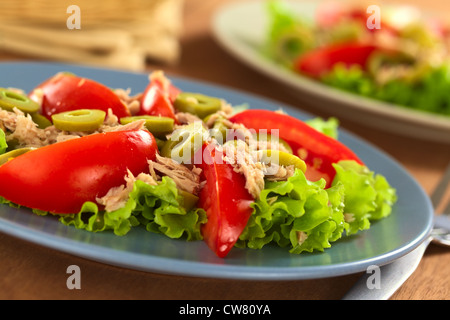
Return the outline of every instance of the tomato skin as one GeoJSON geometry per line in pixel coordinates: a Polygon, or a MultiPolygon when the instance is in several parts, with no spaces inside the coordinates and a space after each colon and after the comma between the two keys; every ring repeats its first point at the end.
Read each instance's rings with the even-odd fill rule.
{"type": "Polygon", "coordinates": [[[96,197],[103,197],[110,188],[124,185],[124,178],[128,169],[135,175],[149,170],[147,160],[155,160],[157,149],[155,138],[148,131],[140,130],[111,132],[95,134],[54,144],[28,152],[0,166],[0,195],[11,202],[27,207],[55,213],[69,214],[79,212],[84,202],[89,201],[95,202],[96,197]]]}
{"type": "Polygon", "coordinates": [[[176,120],[175,115],[175,110],[173,104],[178,94],[182,91],[176,87],[169,82],[163,77],[157,77],[151,78],[149,83],[144,91],[143,95],[141,99],[141,108],[137,115],[159,115],[172,118],[176,120]]]}
{"type": "Polygon", "coordinates": [[[165,117],[169,117],[175,120],[175,111],[172,103],[168,95],[164,93],[161,87],[156,82],[152,82],[146,89],[141,99],[140,109],[137,115],[157,115],[165,117]]]}
{"type": "Polygon", "coordinates": [[[203,225],[201,230],[204,240],[211,249],[218,257],[223,258],[227,255],[234,245],[242,232],[246,226],[253,209],[249,206],[253,202],[253,198],[249,193],[245,187],[245,178],[242,174],[235,172],[232,166],[222,161],[222,152],[217,149],[214,144],[205,144],[201,150],[203,157],[202,164],[198,166],[202,169],[202,173],[206,183],[200,192],[198,206],[202,208],[206,211],[208,219],[207,223],[203,225]]]}
{"type": "Polygon", "coordinates": [[[273,130],[278,130],[278,136],[289,144],[295,153],[307,163],[307,169],[305,174],[309,180],[315,181],[321,178],[325,179],[329,188],[336,172],[332,165],[342,160],[353,160],[362,165],[362,162],[357,155],[342,143],[314,129],[302,121],[288,115],[266,110],[251,109],[238,113],[229,119],[231,122],[241,124],[250,129],[258,130],[267,130],[268,134],[273,130]]]}
{"type": "Polygon", "coordinates": [[[42,83],[31,92],[29,96],[33,101],[40,102],[36,90],[39,89],[43,91],[41,113],[50,120],[53,114],[80,109],[99,109],[108,112],[109,108],[119,119],[131,115],[127,107],[121,101],[112,90],[102,84],[90,79],[85,78],[63,73],[59,73],[42,83]]]}
{"type": "Polygon", "coordinates": [[[366,68],[366,64],[371,54],[379,48],[377,46],[369,44],[351,43],[340,43],[323,47],[307,52],[299,57],[294,63],[294,67],[296,71],[314,78],[318,78],[331,71],[334,66],[338,63],[344,63],[346,66],[357,65],[364,69],[366,68]]]}
{"type": "Polygon", "coordinates": [[[182,92],[180,89],[173,85],[174,84],[168,83],[164,84],[162,79],[156,77],[156,78],[152,80],[148,87],[156,86],[157,87],[168,97],[171,103],[173,103],[178,95],[178,94],[182,92]]]}

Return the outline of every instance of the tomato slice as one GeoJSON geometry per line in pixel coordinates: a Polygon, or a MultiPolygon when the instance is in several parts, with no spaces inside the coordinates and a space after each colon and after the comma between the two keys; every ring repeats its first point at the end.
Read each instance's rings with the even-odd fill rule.
{"type": "Polygon", "coordinates": [[[175,86],[160,72],[155,72],[150,77],[150,81],[145,90],[141,99],[141,107],[138,115],[158,115],[175,119],[175,110],[173,104],[176,98],[180,92],[182,91],[175,86]]]}
{"type": "Polygon", "coordinates": [[[156,78],[152,79],[148,87],[157,86],[169,99],[171,103],[173,103],[178,95],[178,94],[182,92],[182,91],[166,79],[159,77],[154,77],[156,78]]]}
{"type": "Polygon", "coordinates": [[[175,111],[172,103],[170,99],[168,94],[164,93],[162,88],[157,82],[153,81],[146,89],[141,99],[141,105],[139,110],[138,115],[151,115],[167,117],[175,119],[175,111]]]}
{"type": "Polygon", "coordinates": [[[287,142],[298,156],[307,163],[306,175],[310,181],[315,181],[321,178],[325,179],[329,188],[336,173],[332,165],[342,160],[353,160],[362,165],[362,162],[357,155],[342,143],[314,129],[302,121],[291,116],[267,110],[250,109],[239,113],[230,118],[231,122],[242,124],[250,129],[258,130],[267,130],[267,133],[278,134],[279,137],[287,142]]]}
{"type": "Polygon", "coordinates": [[[323,47],[307,52],[299,57],[294,63],[294,68],[299,72],[314,78],[318,78],[331,71],[334,66],[338,63],[344,63],[346,66],[357,65],[364,69],[366,68],[366,64],[370,56],[375,50],[379,49],[377,46],[369,44],[353,43],[340,43],[323,47]]]}
{"type": "Polygon", "coordinates": [[[147,160],[155,160],[157,149],[155,138],[148,131],[140,130],[121,131],[95,134],[54,144],[28,152],[0,166],[0,196],[22,206],[54,213],[78,213],[85,201],[95,201],[96,197],[103,197],[110,189],[124,184],[124,179],[128,169],[135,175],[149,171],[147,160]]]}
{"type": "Polygon", "coordinates": [[[98,109],[107,112],[109,108],[119,119],[131,115],[127,107],[121,101],[113,91],[104,85],[93,80],[65,73],[59,73],[45,81],[33,90],[29,95],[32,100],[40,103],[40,95],[36,92],[41,89],[43,94],[42,98],[41,113],[50,120],[53,114],[80,109],[98,109]]]}
{"type": "Polygon", "coordinates": [[[232,166],[222,161],[222,152],[216,148],[215,144],[205,144],[201,150],[203,158],[200,167],[206,183],[200,192],[198,205],[206,211],[208,219],[207,223],[202,226],[202,234],[206,243],[218,256],[222,258],[226,256],[235,244],[245,227],[252,212],[250,205],[254,200],[245,187],[245,178],[242,174],[235,172],[232,166]]]}

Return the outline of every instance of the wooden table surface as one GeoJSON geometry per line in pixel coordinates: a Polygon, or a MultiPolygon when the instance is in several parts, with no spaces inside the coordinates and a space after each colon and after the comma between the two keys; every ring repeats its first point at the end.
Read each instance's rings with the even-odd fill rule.
{"type": "MultiPolygon", "coordinates": [[[[251,281],[196,278],[148,273],[120,268],[91,261],[34,244],[0,233],[0,299],[217,299],[221,300],[232,299],[240,300],[253,299],[283,300],[310,299],[340,299],[362,274],[355,274],[331,278],[302,281],[251,281]],[[68,265],[78,265],[81,270],[81,290],[69,290],[65,284],[68,276],[66,272],[68,265]]],[[[184,29],[181,37],[182,55],[178,65],[163,67],[167,73],[200,79],[261,95],[324,116],[331,116],[316,111],[313,103],[302,103],[286,93],[282,86],[267,78],[233,58],[217,44],[213,37],[210,24],[212,15],[221,5],[232,1],[222,0],[207,1],[201,0],[186,0],[184,8],[184,29]]],[[[450,145],[422,141],[373,129],[368,130],[364,125],[341,119],[342,127],[360,136],[388,153],[404,166],[421,185],[427,193],[431,192],[439,180],[450,158],[450,145]]],[[[396,300],[409,299],[450,299],[450,249],[430,244],[417,270],[391,298],[396,300]]],[[[447,1],[410,1],[418,5],[427,4],[428,8],[440,9],[449,8],[447,1]]],[[[31,58],[17,56],[0,51],[0,60],[18,60],[31,58]]],[[[148,64],[149,70],[162,67],[158,64],[148,64]]]]}

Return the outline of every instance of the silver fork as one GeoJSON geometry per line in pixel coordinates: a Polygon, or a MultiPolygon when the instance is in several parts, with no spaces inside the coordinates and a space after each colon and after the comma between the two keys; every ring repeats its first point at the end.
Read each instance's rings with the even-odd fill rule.
{"type": "Polygon", "coordinates": [[[440,245],[450,246],[450,200],[447,199],[448,203],[442,203],[447,200],[445,197],[447,193],[448,186],[450,185],[450,162],[442,178],[430,198],[433,205],[436,211],[443,208],[439,215],[435,215],[434,220],[434,226],[432,231],[431,236],[433,243],[442,244],[440,245]]]}
{"type": "Polygon", "coordinates": [[[447,191],[450,184],[450,163],[449,163],[443,176],[430,197],[432,203],[435,210],[434,221],[434,225],[430,236],[418,247],[411,252],[389,264],[381,267],[380,273],[382,277],[381,289],[369,289],[367,285],[367,281],[370,274],[363,275],[345,295],[342,300],[387,300],[393,295],[410,276],[416,269],[420,262],[426,249],[430,242],[450,247],[450,199],[446,199],[447,191]]]}

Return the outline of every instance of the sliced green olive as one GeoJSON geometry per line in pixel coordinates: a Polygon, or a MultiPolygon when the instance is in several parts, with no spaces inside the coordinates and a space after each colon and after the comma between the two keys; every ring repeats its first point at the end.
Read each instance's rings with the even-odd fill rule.
{"type": "Polygon", "coordinates": [[[2,165],[15,158],[21,155],[30,151],[35,150],[35,148],[19,148],[21,149],[16,149],[0,155],[0,165],[2,165]]]}
{"type": "Polygon", "coordinates": [[[30,114],[33,121],[33,122],[37,124],[39,128],[44,129],[52,125],[51,121],[49,120],[44,116],[38,113],[32,113],[30,114]]]}
{"type": "Polygon", "coordinates": [[[196,93],[182,92],[177,97],[174,102],[174,106],[177,110],[183,112],[187,112],[196,115],[202,119],[213,113],[217,112],[221,109],[222,103],[219,98],[212,97],[201,94],[196,93]]]}
{"type": "Polygon", "coordinates": [[[183,208],[185,208],[186,211],[190,211],[193,207],[194,208],[197,203],[199,199],[196,195],[180,189],[178,189],[178,192],[181,197],[181,204],[183,208]]]}
{"type": "Polygon", "coordinates": [[[289,166],[293,165],[294,168],[302,170],[304,173],[306,170],[306,166],[305,162],[298,157],[292,154],[285,152],[277,150],[272,150],[258,150],[258,156],[261,162],[267,164],[274,163],[283,166],[289,166]]]}
{"type": "Polygon", "coordinates": [[[169,139],[165,143],[161,151],[161,155],[165,157],[171,158],[180,163],[190,164],[194,155],[202,146],[204,141],[208,138],[209,134],[200,122],[195,122],[179,128],[174,131],[169,139]]]}
{"type": "Polygon", "coordinates": [[[107,114],[104,111],[95,109],[80,109],[76,110],[59,113],[52,116],[53,123],[56,128],[60,130],[69,131],[94,131],[100,127],[103,123],[107,114]]]}
{"type": "Polygon", "coordinates": [[[165,140],[160,139],[156,137],[155,138],[157,144],[158,150],[160,150],[164,147],[165,143],[165,140]]]}
{"type": "Polygon", "coordinates": [[[14,107],[18,108],[20,110],[25,113],[32,113],[37,112],[40,108],[39,104],[34,101],[30,99],[26,96],[9,89],[0,88],[0,108],[9,111],[13,111],[14,107]]]}
{"type": "MultiPolygon", "coordinates": [[[[219,144],[222,144],[226,142],[227,132],[228,128],[225,124],[224,122],[225,118],[223,116],[219,116],[214,122],[210,130],[210,134],[212,138],[216,140],[219,144]]],[[[209,115],[203,120],[206,124],[208,122],[211,115],[209,115]]]]}
{"type": "Polygon", "coordinates": [[[148,130],[156,137],[160,138],[164,138],[168,134],[172,132],[174,127],[174,119],[167,117],[156,116],[144,115],[145,116],[140,116],[124,117],[120,119],[121,124],[125,125],[135,121],[141,120],[145,120],[145,125],[148,130]]]}
{"type": "Polygon", "coordinates": [[[256,133],[256,139],[259,141],[271,142],[272,140],[273,139],[275,143],[277,142],[284,148],[286,152],[293,154],[292,148],[290,146],[286,141],[278,137],[273,137],[271,134],[267,133],[256,133]]]}
{"type": "Polygon", "coordinates": [[[302,25],[297,25],[296,27],[287,29],[286,27],[283,32],[283,33],[278,36],[276,41],[272,47],[274,51],[276,58],[283,62],[288,62],[292,61],[300,55],[305,52],[311,49],[315,46],[315,37],[312,31],[308,28],[302,25]]]}

